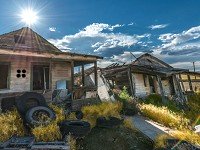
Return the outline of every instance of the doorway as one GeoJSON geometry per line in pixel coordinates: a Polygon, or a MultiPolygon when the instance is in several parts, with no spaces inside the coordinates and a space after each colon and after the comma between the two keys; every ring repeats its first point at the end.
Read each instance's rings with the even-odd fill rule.
{"type": "Polygon", "coordinates": [[[50,79],[49,76],[50,75],[49,70],[49,66],[47,65],[33,65],[33,90],[44,90],[49,89],[49,82],[50,84],[49,79],[50,79]]]}
{"type": "Polygon", "coordinates": [[[150,89],[150,93],[156,93],[154,81],[154,78],[151,76],[149,76],[149,81],[150,89]]]}

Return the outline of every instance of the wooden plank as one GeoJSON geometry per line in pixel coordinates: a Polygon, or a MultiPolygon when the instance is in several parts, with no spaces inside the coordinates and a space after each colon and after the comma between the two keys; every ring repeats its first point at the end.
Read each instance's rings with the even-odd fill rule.
{"type": "Polygon", "coordinates": [[[71,89],[72,93],[71,91],[72,95],[72,97],[71,95],[73,101],[73,97],[74,83],[74,61],[71,61],[71,89]]]}
{"type": "Polygon", "coordinates": [[[190,75],[187,75],[189,84],[190,90],[193,91],[192,83],[191,80],[190,75]]]}
{"type": "Polygon", "coordinates": [[[166,99],[164,94],[163,85],[162,87],[161,77],[157,75],[157,78],[160,90],[162,98],[162,101],[165,105],[166,103],[166,99]]]}
{"type": "Polygon", "coordinates": [[[132,79],[131,68],[130,66],[128,69],[128,73],[127,71],[128,75],[129,83],[131,90],[131,94],[133,98],[134,96],[133,83],[132,79]]]}
{"type": "Polygon", "coordinates": [[[94,70],[95,82],[95,86],[98,86],[98,82],[97,71],[97,62],[95,60],[94,65],[94,70]]]}
{"type": "Polygon", "coordinates": [[[84,69],[84,65],[81,66],[82,68],[81,72],[82,70],[82,86],[86,85],[85,84],[85,76],[84,69]]]}
{"type": "Polygon", "coordinates": [[[182,79],[181,74],[179,74],[179,78],[180,80],[179,81],[181,82],[181,86],[184,92],[185,90],[185,89],[182,79]]]}

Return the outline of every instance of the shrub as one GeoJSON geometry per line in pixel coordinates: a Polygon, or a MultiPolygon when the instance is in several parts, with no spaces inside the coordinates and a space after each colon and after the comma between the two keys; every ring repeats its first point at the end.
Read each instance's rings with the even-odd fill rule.
{"type": "Polygon", "coordinates": [[[128,89],[124,86],[122,91],[118,94],[115,94],[115,96],[116,100],[122,103],[123,105],[122,104],[122,109],[121,113],[125,115],[131,116],[136,114],[138,111],[137,104],[135,100],[128,94],[127,90],[128,89]]]}
{"type": "Polygon", "coordinates": [[[128,101],[132,99],[132,98],[128,93],[127,88],[124,86],[122,91],[120,92],[119,97],[123,100],[124,100],[128,101]]]}
{"type": "Polygon", "coordinates": [[[147,117],[157,122],[169,127],[178,128],[187,128],[188,126],[189,120],[185,118],[183,118],[183,116],[177,114],[171,111],[166,107],[162,106],[163,107],[158,107],[151,104],[140,104],[140,109],[143,114],[147,117]]]}
{"type": "Polygon", "coordinates": [[[11,136],[15,135],[19,136],[23,136],[25,133],[22,119],[20,117],[19,112],[18,114],[17,110],[12,110],[14,111],[10,111],[3,114],[0,114],[0,141],[2,142],[8,140],[11,136]]]}
{"type": "Polygon", "coordinates": [[[161,95],[157,94],[152,94],[148,95],[145,99],[145,103],[149,104],[153,104],[157,106],[161,106],[162,104],[162,99],[161,95]]]}
{"type": "Polygon", "coordinates": [[[88,121],[91,125],[93,128],[96,124],[96,119],[99,117],[105,117],[112,116],[120,118],[120,112],[122,108],[122,104],[118,102],[104,102],[102,103],[97,105],[87,106],[86,106],[82,108],[82,113],[83,111],[84,116],[83,120],[88,121]]]}
{"type": "Polygon", "coordinates": [[[200,93],[199,93],[192,95],[188,96],[188,101],[187,106],[188,104],[189,109],[185,111],[185,116],[193,122],[198,119],[198,118],[200,115],[200,93]]]}

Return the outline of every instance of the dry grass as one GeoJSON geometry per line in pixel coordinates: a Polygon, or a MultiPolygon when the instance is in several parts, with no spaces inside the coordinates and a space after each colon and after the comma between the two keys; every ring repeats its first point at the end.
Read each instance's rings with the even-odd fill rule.
{"type": "Polygon", "coordinates": [[[19,112],[18,114],[17,110],[15,110],[2,114],[0,114],[0,140],[1,142],[5,141],[14,135],[21,136],[23,136],[25,133],[22,119],[20,117],[19,112]]]}
{"type": "Polygon", "coordinates": [[[182,117],[182,116],[175,113],[171,111],[166,107],[158,107],[151,104],[141,104],[140,107],[141,112],[147,117],[151,119],[168,127],[171,127],[177,129],[183,129],[188,127],[189,121],[188,119],[182,117]]]}
{"type": "Polygon", "coordinates": [[[86,106],[82,108],[82,113],[83,111],[84,116],[83,120],[88,121],[91,125],[93,128],[96,124],[96,119],[99,117],[105,117],[112,116],[120,118],[120,112],[122,108],[122,104],[118,102],[113,103],[111,102],[104,102],[98,105],[88,106],[86,106]]]}
{"type": "Polygon", "coordinates": [[[193,132],[194,131],[186,130],[176,130],[172,132],[171,134],[172,135],[162,134],[157,137],[156,136],[155,143],[155,148],[162,148],[166,147],[166,142],[165,144],[166,139],[172,138],[179,139],[181,141],[183,140],[193,144],[200,145],[200,135],[193,132]]]}
{"type": "Polygon", "coordinates": [[[61,139],[61,134],[59,128],[58,123],[66,119],[75,119],[75,115],[76,114],[72,113],[69,115],[65,116],[64,113],[64,109],[60,107],[54,105],[50,105],[51,108],[55,111],[56,115],[56,120],[52,121],[49,125],[45,126],[39,126],[32,129],[32,133],[36,138],[37,141],[53,141],[61,139]]]}
{"type": "Polygon", "coordinates": [[[32,133],[35,137],[37,141],[55,141],[61,139],[61,134],[59,128],[59,127],[56,123],[52,123],[46,126],[39,126],[32,129],[32,133]]]}
{"type": "Polygon", "coordinates": [[[182,130],[178,131],[179,130],[172,132],[171,136],[172,135],[174,137],[178,139],[187,141],[194,144],[200,145],[200,135],[192,131],[188,130],[184,130],[180,131],[182,130]]]}

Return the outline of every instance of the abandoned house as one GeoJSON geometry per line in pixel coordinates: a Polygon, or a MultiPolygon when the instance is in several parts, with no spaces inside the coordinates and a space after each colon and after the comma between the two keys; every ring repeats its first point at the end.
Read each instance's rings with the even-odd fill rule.
{"type": "Polygon", "coordinates": [[[174,68],[168,64],[155,57],[151,55],[146,53],[141,56],[134,61],[130,64],[120,65],[116,63],[109,66],[100,70],[102,74],[104,79],[104,83],[108,85],[112,89],[117,88],[121,89],[126,86],[130,94],[135,97],[144,97],[150,94],[154,93],[161,94],[163,101],[165,101],[166,97],[172,97],[180,99],[182,101],[186,100],[186,94],[195,90],[200,90],[200,73],[195,72],[191,72],[185,69],[174,68]]]}
{"type": "MultiPolygon", "coordinates": [[[[93,64],[96,71],[97,69],[97,60],[102,58],[102,57],[91,55],[86,55],[74,53],[67,52],[63,52],[50,43],[31,29],[25,26],[24,28],[8,33],[0,35],[0,98],[21,93],[28,91],[34,91],[42,93],[47,93],[45,98],[51,98],[52,90],[59,88],[66,88],[73,93],[72,99],[78,99],[84,96],[79,94],[82,90],[82,94],[86,94],[88,91],[97,92],[97,73],[95,73],[95,82],[94,86],[86,87],[77,87],[74,83],[74,67],[78,66],[82,66],[82,70],[84,73],[84,65],[89,64],[93,64]]],[[[96,96],[98,95],[92,94],[96,96]]]]}

